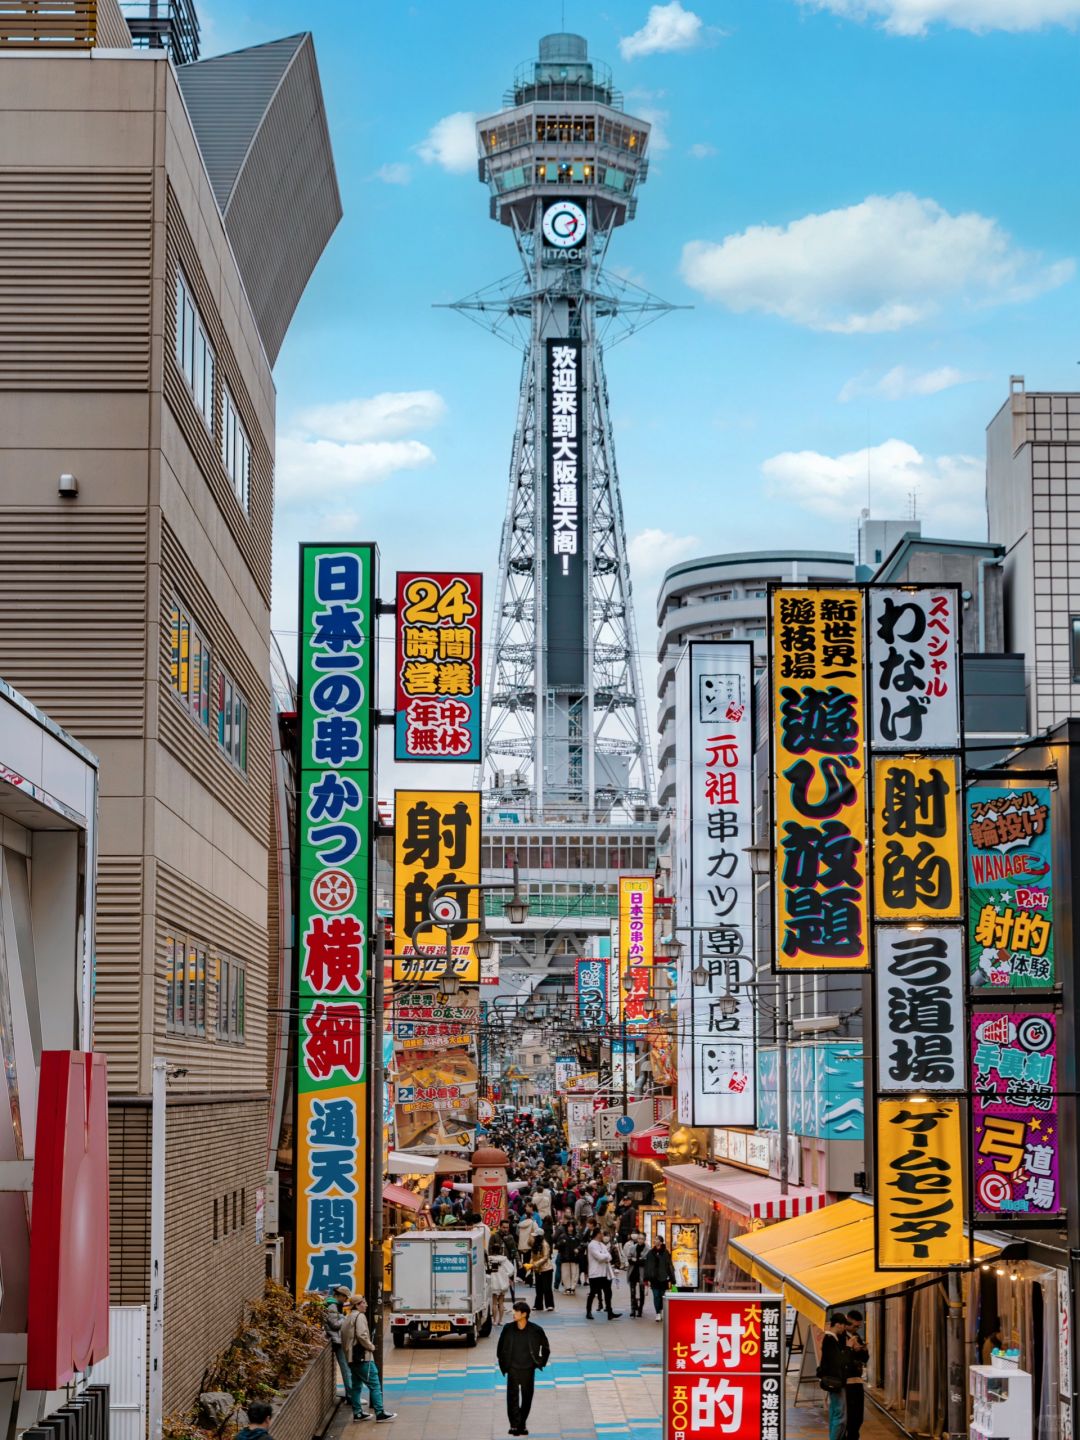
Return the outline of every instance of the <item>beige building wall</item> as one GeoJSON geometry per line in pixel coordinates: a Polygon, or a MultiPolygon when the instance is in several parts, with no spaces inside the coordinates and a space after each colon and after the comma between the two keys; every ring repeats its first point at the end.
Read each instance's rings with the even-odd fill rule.
{"type": "Polygon", "coordinates": [[[152,1058],[163,1054],[173,1067],[168,1115],[165,1412],[190,1404],[208,1360],[227,1342],[246,1302],[260,1292],[265,1261],[254,1234],[256,1192],[265,1180],[267,1136],[267,884],[271,814],[269,619],[275,391],[228,241],[170,65],[160,53],[30,55],[0,52],[0,232],[6,239],[0,275],[0,673],[101,757],[101,814],[95,1045],[106,1052],[110,1067],[113,1303],[147,1299],[149,1090],[152,1058]],[[240,772],[173,693],[171,622],[173,597],[182,601],[213,649],[212,697],[223,665],[250,703],[247,773],[240,772]],[[207,430],[174,357],[174,293],[178,263],[193,291],[218,360],[213,434],[207,430]],[[174,936],[194,941],[208,956],[205,1034],[177,1033],[166,1024],[166,981],[174,936]],[[220,461],[221,383],[227,382],[252,445],[250,507],[245,514],[220,461]],[[213,970],[219,955],[243,962],[246,976],[246,1031],[242,1042],[219,1040],[213,970]],[[235,1194],[244,1218],[226,1230],[220,1207],[235,1194]],[[78,497],[62,500],[57,487],[62,472],[77,477],[78,497]],[[215,1276],[211,1293],[191,1282],[194,1275],[215,1276]]]}

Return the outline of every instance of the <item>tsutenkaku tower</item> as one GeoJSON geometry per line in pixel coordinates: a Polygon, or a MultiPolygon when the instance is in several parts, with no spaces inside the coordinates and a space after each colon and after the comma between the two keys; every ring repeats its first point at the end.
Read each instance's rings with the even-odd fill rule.
{"type": "Polygon", "coordinates": [[[607,67],[589,60],[586,41],[578,35],[554,34],[540,40],[539,59],[522,66],[500,112],[478,122],[479,175],[490,191],[490,216],[512,232],[523,270],[457,305],[524,351],[492,634],[481,784],[494,804],[528,810],[533,819],[600,821],[624,816],[631,821],[653,803],[654,783],[620,497],[603,364],[603,342],[612,343],[672,307],[626,281],[606,275],[603,268],[612,234],[635,215],[637,189],[646,177],[650,126],[625,114],[607,67]]]}

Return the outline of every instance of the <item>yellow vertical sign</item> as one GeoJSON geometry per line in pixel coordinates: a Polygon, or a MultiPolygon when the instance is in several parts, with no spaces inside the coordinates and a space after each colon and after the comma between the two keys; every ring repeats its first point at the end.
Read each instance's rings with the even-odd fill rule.
{"type": "Polygon", "coordinates": [[[621,1013],[627,1025],[648,1025],[650,1016],[644,1002],[650,997],[652,969],[654,964],[654,901],[655,883],[653,877],[639,877],[621,876],[619,882],[619,954],[620,980],[624,982],[629,975],[633,985],[620,984],[621,1013]]]}
{"type": "Polygon", "coordinates": [[[874,907],[877,920],[960,919],[962,914],[962,877],[959,812],[961,778],[959,756],[897,755],[874,759],[873,810],[874,850],[874,907]]]}
{"type": "Polygon", "coordinates": [[[969,1259],[969,1243],[964,1231],[964,1202],[960,1100],[936,1099],[919,1102],[910,1099],[882,1100],[877,1102],[875,1210],[877,1269],[913,1271],[965,1265],[969,1259]]]}
{"type": "Polygon", "coordinates": [[[776,962],[779,969],[836,970],[868,969],[870,962],[867,889],[866,734],[864,694],[864,623],[860,590],[780,587],[773,591],[771,613],[771,666],[776,962]]]}
{"type": "Polygon", "coordinates": [[[446,886],[443,916],[450,928],[452,976],[463,983],[478,984],[480,977],[474,942],[479,932],[482,898],[477,890],[466,888],[479,884],[481,860],[480,792],[476,791],[400,791],[395,792],[394,927],[393,980],[399,982],[437,981],[447,975],[445,927],[429,924],[429,902],[435,891],[446,886]]]}

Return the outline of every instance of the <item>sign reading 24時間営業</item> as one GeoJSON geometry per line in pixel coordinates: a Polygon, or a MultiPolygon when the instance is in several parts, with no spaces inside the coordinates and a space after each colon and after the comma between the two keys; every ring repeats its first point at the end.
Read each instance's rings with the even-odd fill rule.
{"type": "Polygon", "coordinates": [[[403,572],[397,573],[395,667],[395,757],[396,761],[453,762],[478,762],[481,757],[481,647],[482,577],[479,573],[403,572]]]}
{"type": "Polygon", "coordinates": [[[990,784],[974,784],[967,792],[968,933],[972,988],[1002,989],[1050,988],[1055,982],[1051,848],[1052,792],[1048,786],[1020,784],[1016,789],[990,784]]]}

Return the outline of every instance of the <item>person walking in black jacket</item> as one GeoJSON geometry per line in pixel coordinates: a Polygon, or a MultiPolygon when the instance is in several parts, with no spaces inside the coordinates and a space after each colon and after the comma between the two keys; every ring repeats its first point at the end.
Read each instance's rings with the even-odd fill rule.
{"type": "Polygon", "coordinates": [[[497,1349],[497,1358],[500,1370],[507,1380],[507,1409],[510,1435],[528,1435],[526,1424],[532,1404],[536,1371],[545,1367],[550,1356],[550,1347],[545,1331],[530,1320],[530,1306],[523,1300],[514,1303],[514,1320],[501,1331],[497,1349]]]}
{"type": "Polygon", "coordinates": [[[663,1297],[666,1290],[675,1283],[676,1274],[671,1256],[662,1237],[657,1235],[650,1250],[643,1261],[642,1276],[651,1289],[656,1321],[661,1324],[663,1316],[663,1297]]]}

